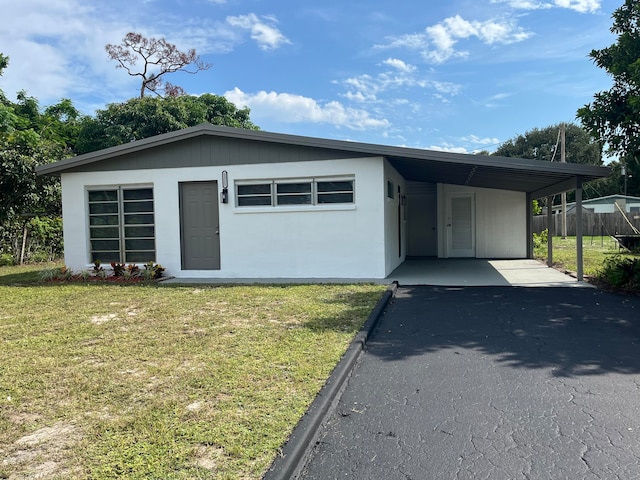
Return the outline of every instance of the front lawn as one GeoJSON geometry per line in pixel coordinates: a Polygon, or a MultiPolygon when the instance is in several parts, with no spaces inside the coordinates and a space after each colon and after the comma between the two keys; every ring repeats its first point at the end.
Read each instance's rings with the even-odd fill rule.
{"type": "Polygon", "coordinates": [[[34,268],[0,266],[0,478],[69,478],[260,479],[385,289],[377,285],[236,286],[220,287],[160,287],[156,285],[37,284],[34,268]]]}

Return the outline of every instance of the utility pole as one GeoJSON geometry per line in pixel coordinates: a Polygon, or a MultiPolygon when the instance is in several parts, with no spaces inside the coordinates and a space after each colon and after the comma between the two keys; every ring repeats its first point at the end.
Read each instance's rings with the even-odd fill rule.
{"type": "MultiPolygon", "coordinates": [[[[567,234],[567,211],[566,192],[562,192],[561,197],[561,226],[562,238],[566,240],[567,234]]],[[[564,121],[561,125],[561,163],[566,163],[565,135],[565,126],[564,121]]],[[[581,214],[581,212],[576,212],[576,214],[581,214]]]]}

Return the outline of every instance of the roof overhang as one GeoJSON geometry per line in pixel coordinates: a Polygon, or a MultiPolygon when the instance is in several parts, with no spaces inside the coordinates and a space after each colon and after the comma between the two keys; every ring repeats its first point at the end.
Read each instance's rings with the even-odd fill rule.
{"type": "Polygon", "coordinates": [[[517,158],[464,154],[307,137],[203,124],[197,126],[156,136],[40,166],[36,170],[39,175],[59,174],[90,165],[97,162],[168,144],[202,136],[226,137],[258,142],[287,144],[310,148],[327,149],[353,153],[355,157],[385,157],[394,168],[408,181],[442,183],[524,192],[538,198],[575,189],[579,184],[607,176],[610,170],[606,167],[577,164],[547,162],[517,158]]]}

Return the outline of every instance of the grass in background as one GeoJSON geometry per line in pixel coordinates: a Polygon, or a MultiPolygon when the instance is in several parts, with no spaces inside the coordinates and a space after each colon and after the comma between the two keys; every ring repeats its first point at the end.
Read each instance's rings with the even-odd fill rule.
{"type": "Polygon", "coordinates": [[[219,287],[161,287],[154,285],[36,284],[37,273],[33,267],[0,267],[0,478],[184,478],[260,479],[385,289],[377,285],[231,286],[219,287]]]}
{"type": "MultiPolygon", "coordinates": [[[[583,239],[583,248],[584,274],[588,276],[595,276],[603,266],[606,259],[615,257],[617,255],[624,257],[633,257],[635,256],[619,249],[618,242],[608,236],[585,236],[583,239]]],[[[567,237],[563,240],[562,237],[553,237],[552,243],[553,247],[553,262],[556,267],[575,272],[577,270],[576,255],[576,237],[567,237]]],[[[545,243],[536,248],[534,253],[536,257],[546,261],[547,257],[547,244],[545,243]]]]}

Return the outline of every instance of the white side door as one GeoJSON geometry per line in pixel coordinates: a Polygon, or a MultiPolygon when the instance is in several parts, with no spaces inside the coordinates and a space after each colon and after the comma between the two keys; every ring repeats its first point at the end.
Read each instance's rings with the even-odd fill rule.
{"type": "Polygon", "coordinates": [[[447,251],[448,257],[475,257],[476,253],[475,244],[475,198],[473,193],[449,193],[447,196],[447,216],[446,221],[447,251]]]}

